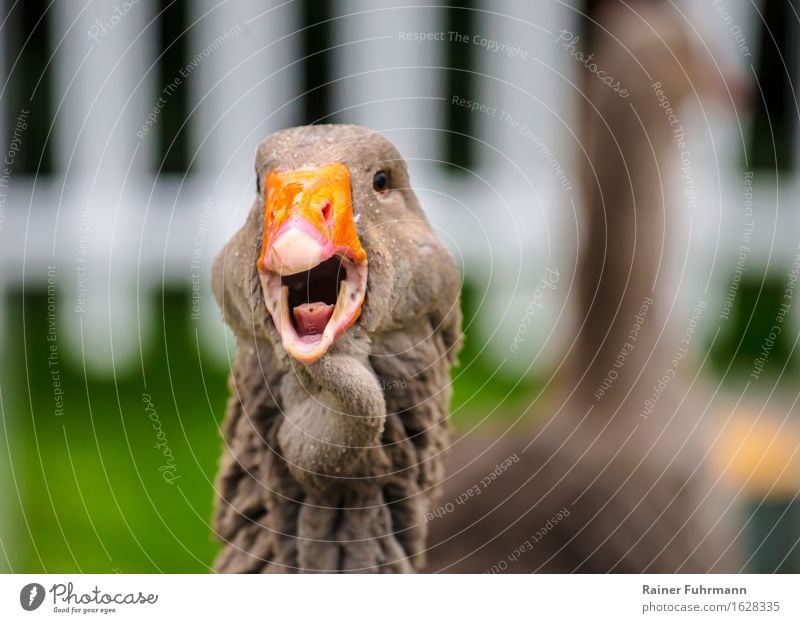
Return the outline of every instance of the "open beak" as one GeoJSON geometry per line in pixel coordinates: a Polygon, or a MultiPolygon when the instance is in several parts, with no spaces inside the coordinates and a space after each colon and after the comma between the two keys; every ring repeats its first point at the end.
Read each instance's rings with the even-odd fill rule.
{"type": "Polygon", "coordinates": [[[367,256],[358,237],[353,213],[349,171],[345,165],[337,163],[318,168],[269,172],[265,183],[266,192],[263,244],[258,266],[266,306],[281,336],[284,349],[297,360],[306,365],[313,363],[322,357],[334,341],[359,318],[364,300],[367,282],[367,256]]]}

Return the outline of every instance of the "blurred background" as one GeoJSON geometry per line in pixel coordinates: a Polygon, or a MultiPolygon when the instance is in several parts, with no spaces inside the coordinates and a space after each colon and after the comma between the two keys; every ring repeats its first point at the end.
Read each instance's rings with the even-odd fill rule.
{"type": "MultiPolygon", "coordinates": [[[[210,266],[217,252],[244,220],[254,193],[253,158],[257,144],[279,128],[311,123],[356,123],[377,129],[395,143],[409,164],[413,185],[438,234],[453,252],[464,274],[465,346],[454,374],[453,421],[457,431],[502,430],[544,401],[572,336],[574,310],[570,304],[581,233],[578,155],[582,84],[589,69],[575,54],[592,50],[585,26],[609,2],[587,1],[402,3],[380,0],[262,2],[201,0],[61,1],[0,2],[0,144],[4,149],[0,192],[0,570],[18,572],[206,572],[218,548],[209,525],[233,345],[209,289],[210,266]],[[556,271],[558,283],[536,294],[537,282],[556,271]]],[[[800,20],[795,0],[667,2],[681,18],[694,51],[723,85],[736,83],[736,105],[696,92],[680,113],[692,150],[694,183],[688,242],[682,250],[675,308],[690,310],[700,296],[709,304],[691,353],[726,423],[713,450],[747,503],[741,526],[748,544],[747,570],[800,572],[800,428],[797,355],[799,305],[780,308],[800,242],[800,195],[797,85],[800,20]],[[767,339],[772,342],[762,375],[750,377],[767,339]],[[777,314],[786,314],[781,334],[769,338],[777,314]]]]}

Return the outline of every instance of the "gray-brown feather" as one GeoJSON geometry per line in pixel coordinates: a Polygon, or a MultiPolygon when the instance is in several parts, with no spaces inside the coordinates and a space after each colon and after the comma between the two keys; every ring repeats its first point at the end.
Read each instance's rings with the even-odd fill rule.
{"type": "Polygon", "coordinates": [[[452,258],[433,233],[410,187],[406,166],[396,149],[376,132],[354,126],[312,126],[281,131],[259,146],[255,167],[261,179],[270,169],[312,167],[341,161],[350,168],[354,209],[359,216],[358,232],[369,259],[368,288],[361,317],[317,363],[305,367],[289,357],[282,348],[280,338],[265,309],[256,267],[261,244],[263,196],[257,197],[245,224],[218,256],[214,271],[214,290],[226,320],[238,338],[238,353],[231,379],[232,393],[224,430],[227,445],[218,480],[216,527],[224,546],[215,566],[223,572],[313,571],[411,571],[423,566],[426,529],[422,519],[437,497],[448,433],[449,369],[454,362],[460,339],[459,275],[452,258]],[[372,191],[372,176],[378,170],[388,170],[395,188],[382,200],[372,191]]]}
{"type": "Polygon", "coordinates": [[[730,572],[740,569],[734,497],[710,466],[708,453],[715,431],[703,397],[695,390],[691,360],[687,357],[659,398],[657,408],[645,418],[643,408],[674,357],[689,319],[667,320],[674,293],[664,277],[687,219],[673,204],[665,203],[663,184],[669,186],[680,149],[674,144],[673,131],[651,85],[659,80],[676,111],[698,83],[697,68],[681,18],[665,3],[637,3],[634,8],[618,5],[613,13],[601,16],[592,48],[583,50],[609,75],[619,79],[631,94],[624,99],[592,74],[586,73],[586,117],[581,146],[585,149],[583,241],[577,274],[579,321],[584,323],[577,334],[564,393],[539,418],[542,426],[491,444],[485,438],[454,442],[444,500],[446,504],[475,485],[497,464],[516,454],[520,461],[461,508],[431,522],[431,569],[467,572],[506,571],[730,572]],[[646,318],[622,367],[616,363],[645,297],[653,297],[646,318]],[[611,370],[614,381],[598,401],[596,393],[611,370]],[[553,521],[564,508],[570,513],[565,519],[553,521]]]}

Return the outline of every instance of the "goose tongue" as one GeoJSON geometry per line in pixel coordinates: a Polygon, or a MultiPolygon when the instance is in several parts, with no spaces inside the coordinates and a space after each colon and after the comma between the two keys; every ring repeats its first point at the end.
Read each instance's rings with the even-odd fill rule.
{"type": "Polygon", "coordinates": [[[292,311],[298,328],[298,335],[301,337],[321,335],[333,313],[335,306],[319,302],[307,303],[294,307],[292,311]]]}

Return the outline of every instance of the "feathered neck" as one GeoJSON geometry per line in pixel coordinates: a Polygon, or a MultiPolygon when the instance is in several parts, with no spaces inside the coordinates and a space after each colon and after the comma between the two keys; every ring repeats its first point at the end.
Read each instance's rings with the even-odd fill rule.
{"type": "Polygon", "coordinates": [[[576,395],[585,406],[595,405],[595,412],[615,413],[622,403],[632,404],[641,398],[637,391],[649,391],[663,370],[665,353],[659,351],[668,343],[672,349],[672,328],[667,325],[668,312],[675,304],[671,262],[681,253],[679,241],[685,234],[687,220],[668,192],[677,169],[675,165],[680,153],[673,136],[673,131],[646,77],[626,68],[630,60],[609,53],[604,58],[609,70],[626,77],[631,96],[621,99],[601,83],[590,85],[584,123],[584,142],[586,149],[582,179],[584,212],[581,250],[578,269],[578,319],[583,325],[578,335],[572,377],[581,378],[576,395]],[[638,123],[632,109],[639,115],[638,123]]]}
{"type": "Polygon", "coordinates": [[[437,496],[442,473],[442,454],[447,442],[446,414],[449,395],[449,363],[438,356],[441,346],[430,326],[413,330],[384,335],[362,358],[336,353],[310,368],[282,365],[271,344],[241,344],[232,376],[232,393],[224,429],[227,446],[218,480],[219,499],[215,525],[224,545],[216,564],[218,572],[411,572],[424,566],[425,518],[437,496]],[[396,349],[401,344],[414,344],[414,349],[396,349]]]}

